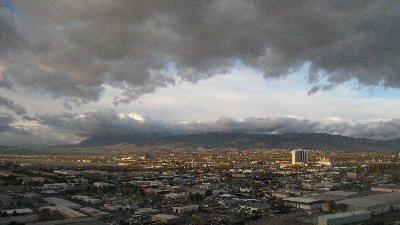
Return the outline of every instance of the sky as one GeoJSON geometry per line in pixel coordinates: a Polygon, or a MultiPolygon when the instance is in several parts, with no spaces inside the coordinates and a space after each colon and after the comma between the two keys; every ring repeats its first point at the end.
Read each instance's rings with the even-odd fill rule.
{"type": "Polygon", "coordinates": [[[267,133],[325,133],[385,140],[400,138],[400,12],[400,3],[396,1],[271,1],[240,1],[232,0],[210,1],[143,1],[79,0],[59,1],[37,0],[0,0],[0,145],[30,145],[76,143],[90,137],[148,133],[164,133],[177,134],[221,131],[267,133]]]}

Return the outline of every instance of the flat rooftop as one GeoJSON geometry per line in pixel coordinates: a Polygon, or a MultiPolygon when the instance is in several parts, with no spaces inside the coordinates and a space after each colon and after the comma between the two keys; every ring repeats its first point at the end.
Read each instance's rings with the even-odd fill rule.
{"type": "Polygon", "coordinates": [[[354,198],[338,201],[337,203],[343,203],[348,205],[352,208],[356,210],[366,209],[367,210],[377,208],[384,206],[400,204],[400,193],[398,192],[395,192],[391,193],[387,193],[377,194],[365,196],[354,198]]]}
{"type": "Polygon", "coordinates": [[[396,184],[384,184],[380,185],[375,185],[370,188],[378,188],[393,189],[400,189],[400,185],[396,184]]]}
{"type": "Polygon", "coordinates": [[[316,199],[312,198],[300,197],[291,197],[283,199],[284,201],[300,203],[305,204],[314,204],[324,202],[324,200],[316,199]]]}

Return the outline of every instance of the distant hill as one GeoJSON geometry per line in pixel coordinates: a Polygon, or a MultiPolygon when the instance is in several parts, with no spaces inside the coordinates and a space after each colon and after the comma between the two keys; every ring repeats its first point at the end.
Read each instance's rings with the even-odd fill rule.
{"type": "Polygon", "coordinates": [[[263,134],[241,133],[216,132],[211,133],[189,134],[178,135],[142,134],[122,136],[100,137],[94,137],[83,141],[74,147],[92,147],[107,146],[125,143],[128,144],[134,144],[138,146],[151,145],[177,145],[187,147],[200,147],[213,148],[234,147],[239,149],[258,148],[271,148],[292,149],[299,148],[319,150],[360,151],[400,151],[400,139],[391,140],[387,141],[362,138],[355,138],[343,136],[320,133],[299,133],[277,134],[263,134]]]}

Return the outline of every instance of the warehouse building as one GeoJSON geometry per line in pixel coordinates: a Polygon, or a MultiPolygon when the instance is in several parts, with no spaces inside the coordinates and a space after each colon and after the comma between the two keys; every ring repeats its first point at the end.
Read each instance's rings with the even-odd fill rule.
{"type": "Polygon", "coordinates": [[[89,196],[81,195],[76,195],[71,197],[71,198],[74,199],[81,201],[82,201],[93,204],[98,204],[102,203],[102,200],[100,199],[94,198],[89,196]]]}
{"type": "Polygon", "coordinates": [[[49,206],[41,207],[40,206],[39,211],[46,212],[51,213],[49,214],[56,213],[62,215],[65,219],[69,219],[85,217],[87,216],[83,214],[69,208],[59,205],[55,206],[49,206]]]}
{"type": "Polygon", "coordinates": [[[50,198],[45,198],[44,200],[49,203],[53,204],[57,206],[61,206],[66,207],[72,209],[80,209],[81,207],[81,205],[77,204],[62,198],[54,197],[48,197],[50,198]]]}
{"type": "Polygon", "coordinates": [[[346,213],[329,214],[327,215],[318,216],[317,221],[317,225],[343,225],[348,224],[357,223],[369,220],[371,219],[371,212],[370,212],[363,210],[362,211],[358,211],[346,213]]]}
{"type": "Polygon", "coordinates": [[[371,187],[371,191],[378,192],[400,192],[400,185],[390,184],[386,184],[388,185],[379,185],[373,186],[371,187]]]}
{"type": "Polygon", "coordinates": [[[312,211],[318,210],[322,208],[322,204],[323,204],[327,201],[317,199],[301,197],[290,197],[282,200],[286,203],[286,205],[296,208],[312,211]]]}
{"type": "Polygon", "coordinates": [[[386,212],[396,209],[400,209],[400,194],[399,192],[395,192],[393,193],[386,193],[370,195],[355,198],[342,200],[341,201],[337,201],[337,204],[345,204],[350,208],[348,209],[356,211],[359,210],[366,210],[370,211],[374,214],[386,212]]]}

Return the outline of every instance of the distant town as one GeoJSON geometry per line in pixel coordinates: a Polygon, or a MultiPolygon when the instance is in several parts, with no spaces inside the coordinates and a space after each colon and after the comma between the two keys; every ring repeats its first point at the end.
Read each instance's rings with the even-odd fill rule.
{"type": "Polygon", "coordinates": [[[240,150],[231,148],[221,149],[205,149],[207,148],[149,151],[119,151],[115,149],[83,149],[74,149],[5,153],[0,154],[0,203],[1,211],[0,224],[28,224],[32,225],[69,224],[200,224],[235,224],[298,225],[383,224],[400,224],[400,155],[395,152],[351,152],[293,149],[262,149],[240,150]]]}

